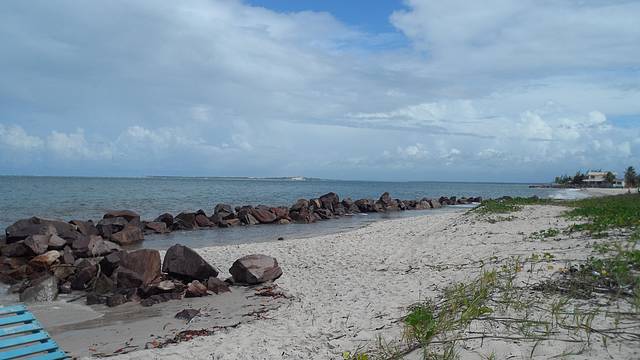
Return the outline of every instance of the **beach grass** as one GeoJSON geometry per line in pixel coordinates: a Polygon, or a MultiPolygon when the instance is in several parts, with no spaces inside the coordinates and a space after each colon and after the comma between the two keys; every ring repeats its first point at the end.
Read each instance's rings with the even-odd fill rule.
{"type": "MultiPolygon", "coordinates": [[[[593,248],[594,254],[577,266],[569,265],[555,276],[537,283],[530,283],[533,273],[554,268],[555,257],[552,253],[534,254],[524,259],[517,258],[503,259],[503,265],[498,269],[490,270],[482,269],[480,275],[474,279],[446,287],[438,299],[427,299],[410,307],[403,321],[404,327],[403,346],[390,346],[379,339],[377,350],[355,353],[348,359],[399,359],[415,351],[422,351],[422,359],[458,359],[459,344],[470,340],[501,339],[531,344],[530,354],[532,358],[540,343],[547,341],[565,342],[576,345],[574,349],[563,350],[559,357],[576,355],[586,350],[596,338],[603,346],[621,339],[640,339],[640,334],[636,330],[640,328],[640,232],[640,195],[630,194],[571,201],[561,201],[532,198],[511,198],[485,201],[476,211],[484,215],[516,212],[526,205],[561,205],[569,207],[564,217],[586,221],[582,224],[574,225],[571,231],[585,231],[589,237],[601,239],[593,248]],[[619,311],[617,300],[630,303],[633,310],[619,311]],[[608,230],[617,230],[616,238],[606,238],[608,230]],[[479,334],[471,329],[485,329],[479,334]],[[503,329],[493,332],[486,329],[503,329]],[[522,276],[529,277],[523,282],[522,276]]],[[[534,232],[529,236],[536,241],[568,234],[558,229],[551,228],[534,232]]],[[[488,353],[485,358],[495,358],[495,353],[488,353]]]]}

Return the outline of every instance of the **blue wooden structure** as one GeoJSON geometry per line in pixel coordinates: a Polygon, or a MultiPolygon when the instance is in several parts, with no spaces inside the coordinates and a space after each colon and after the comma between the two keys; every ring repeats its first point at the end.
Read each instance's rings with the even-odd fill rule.
{"type": "Polygon", "coordinates": [[[42,327],[32,314],[28,311],[24,305],[13,305],[11,306],[0,307],[0,360],[19,359],[47,360],[68,359],[69,357],[61,350],[57,344],[42,327]]]}

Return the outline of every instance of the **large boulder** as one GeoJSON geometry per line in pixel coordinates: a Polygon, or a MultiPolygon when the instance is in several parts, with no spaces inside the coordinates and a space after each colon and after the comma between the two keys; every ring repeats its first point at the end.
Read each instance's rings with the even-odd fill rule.
{"type": "Polygon", "coordinates": [[[229,271],[233,278],[234,282],[249,284],[257,284],[278,279],[282,275],[282,271],[276,259],[267,255],[253,254],[241,258],[235,261],[229,271]]]}
{"type": "Polygon", "coordinates": [[[134,288],[143,286],[147,286],[155,282],[161,278],[161,264],[160,255],[157,250],[147,249],[141,249],[139,250],[119,253],[121,257],[117,271],[117,284],[118,288],[134,288]]]}
{"type": "Polygon", "coordinates": [[[204,214],[197,214],[195,218],[195,220],[197,227],[205,228],[206,227],[212,227],[216,225],[204,214]]]}
{"type": "Polygon", "coordinates": [[[28,263],[27,258],[4,257],[4,256],[0,258],[0,280],[4,283],[10,284],[14,284],[25,279],[33,274],[34,270],[28,263]]]}
{"type": "Polygon", "coordinates": [[[227,204],[217,204],[214,209],[214,215],[220,215],[222,219],[223,219],[228,216],[233,214],[234,212],[231,206],[227,204]]]}
{"type": "Polygon", "coordinates": [[[169,248],[166,252],[162,266],[162,271],[176,278],[186,280],[186,281],[197,280],[205,281],[210,277],[216,277],[218,274],[218,270],[208,263],[195,251],[185,246],[177,244],[169,248]]]}
{"type": "Polygon", "coordinates": [[[193,230],[197,228],[196,219],[196,213],[191,213],[183,212],[179,214],[174,218],[173,230],[193,230]]]}
{"type": "Polygon", "coordinates": [[[49,247],[49,239],[53,236],[58,236],[53,234],[51,235],[41,235],[37,234],[35,235],[29,235],[24,241],[24,245],[30,249],[33,254],[38,255],[45,253],[49,247]]]}
{"type": "Polygon", "coordinates": [[[33,256],[34,254],[30,247],[25,244],[25,242],[21,240],[21,241],[14,242],[4,246],[1,248],[0,252],[3,256],[10,257],[24,257],[33,256]]]}
{"type": "Polygon", "coordinates": [[[106,218],[99,221],[97,225],[97,229],[99,232],[99,234],[105,238],[110,238],[114,234],[123,230],[129,223],[124,217],[109,217],[111,218],[106,218]]]}
{"type": "Polygon", "coordinates": [[[61,256],[60,252],[55,250],[51,250],[44,253],[33,258],[29,261],[30,265],[35,268],[42,269],[47,269],[51,267],[61,256]]]}
{"type": "Polygon", "coordinates": [[[307,209],[309,206],[309,201],[305,199],[300,199],[296,201],[296,203],[291,206],[290,211],[300,212],[303,209],[307,209]]]}
{"type": "Polygon", "coordinates": [[[340,201],[339,202],[339,197],[336,193],[332,192],[320,196],[319,200],[321,204],[321,207],[328,210],[335,213],[335,209],[338,205],[340,201]]]}
{"type": "Polygon", "coordinates": [[[80,233],[86,236],[97,235],[99,234],[98,230],[94,224],[91,220],[87,221],[77,220],[71,220],[69,223],[75,226],[80,233]]]}
{"type": "Polygon", "coordinates": [[[122,230],[116,233],[111,235],[110,240],[120,245],[129,245],[144,240],[144,235],[140,227],[136,224],[130,223],[122,230]]]}
{"type": "Polygon", "coordinates": [[[272,223],[277,220],[277,216],[266,208],[261,207],[257,207],[252,209],[251,208],[250,214],[259,222],[264,224],[267,223],[272,223]]]}
{"type": "Polygon", "coordinates": [[[70,242],[82,235],[74,225],[62,221],[46,219],[35,217],[24,219],[18,221],[6,228],[6,243],[12,243],[17,241],[26,239],[29,235],[47,235],[56,234],[61,237],[70,242]]]}
{"type": "Polygon", "coordinates": [[[145,231],[152,233],[161,234],[169,232],[169,228],[167,226],[165,222],[157,221],[153,221],[155,222],[146,222],[144,223],[145,231]]]}
{"type": "Polygon", "coordinates": [[[105,240],[98,236],[90,236],[90,240],[87,248],[87,252],[88,256],[95,257],[107,255],[111,253],[116,251],[120,251],[121,249],[119,245],[113,242],[105,240]]]}
{"type": "Polygon", "coordinates": [[[364,213],[371,212],[377,212],[377,209],[375,205],[373,200],[367,199],[360,199],[355,201],[355,205],[358,207],[359,211],[364,213]]]}
{"type": "Polygon", "coordinates": [[[19,301],[27,303],[40,302],[49,302],[55,300],[58,295],[58,281],[54,276],[48,275],[35,281],[19,295],[19,301]]]}
{"type": "Polygon", "coordinates": [[[382,207],[383,211],[396,211],[400,210],[400,208],[396,199],[392,199],[389,193],[385,191],[381,196],[376,204],[378,204],[382,207]]]}
{"type": "Polygon", "coordinates": [[[298,223],[311,223],[315,221],[316,219],[314,215],[309,209],[305,207],[306,208],[301,208],[298,210],[291,210],[289,214],[290,218],[294,221],[298,223]]]}
{"type": "Polygon", "coordinates": [[[172,214],[168,213],[164,213],[156,218],[154,221],[155,222],[161,222],[166,224],[167,229],[171,229],[174,222],[174,218],[172,214]]]}
{"type": "Polygon", "coordinates": [[[346,198],[342,200],[342,204],[346,212],[349,213],[353,214],[355,213],[359,213],[360,211],[358,207],[351,198],[346,198]]]}
{"type": "Polygon", "coordinates": [[[283,219],[290,220],[289,213],[289,209],[286,207],[273,207],[268,210],[271,212],[276,216],[276,220],[281,220],[283,219]]]}

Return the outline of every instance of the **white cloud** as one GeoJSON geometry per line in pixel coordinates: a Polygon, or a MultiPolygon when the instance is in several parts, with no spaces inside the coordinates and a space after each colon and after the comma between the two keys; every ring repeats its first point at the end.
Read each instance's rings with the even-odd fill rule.
{"type": "Polygon", "coordinates": [[[22,127],[15,125],[6,125],[0,124],[0,147],[4,148],[8,151],[31,151],[39,149],[42,147],[44,142],[39,137],[28,135],[22,127]]]}

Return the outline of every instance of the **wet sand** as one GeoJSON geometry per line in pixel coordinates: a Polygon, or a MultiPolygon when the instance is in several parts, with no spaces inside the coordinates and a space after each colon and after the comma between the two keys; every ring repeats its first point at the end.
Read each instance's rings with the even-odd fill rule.
{"type": "Polygon", "coordinates": [[[136,303],[129,303],[112,308],[101,305],[86,306],[83,299],[67,304],[68,297],[49,304],[33,304],[29,308],[60,346],[72,356],[81,358],[90,357],[99,357],[125,353],[146,348],[153,348],[170,340],[183,331],[204,329],[220,331],[251,321],[280,306],[285,300],[255,295],[255,288],[232,287],[232,292],[198,298],[188,298],[180,301],[175,300],[148,307],[143,307],[136,303]],[[201,313],[189,322],[175,318],[175,314],[184,309],[199,309],[201,313]]]}

